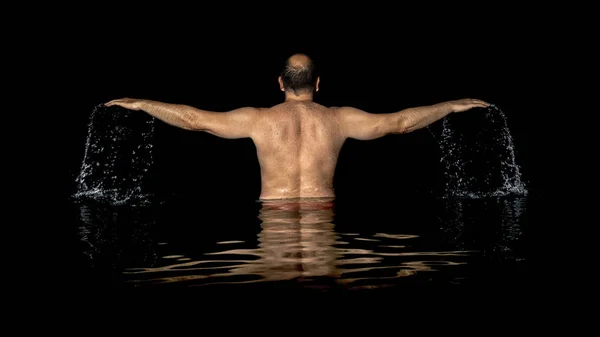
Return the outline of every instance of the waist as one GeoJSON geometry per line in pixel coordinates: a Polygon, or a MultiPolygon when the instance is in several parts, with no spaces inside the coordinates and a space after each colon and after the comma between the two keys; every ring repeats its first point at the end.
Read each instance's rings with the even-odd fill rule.
{"type": "Polygon", "coordinates": [[[263,210],[327,210],[333,208],[335,197],[298,197],[294,198],[290,197],[287,198],[262,198],[259,200],[262,204],[263,210]]]}
{"type": "Polygon", "coordinates": [[[284,180],[271,180],[263,181],[260,198],[261,200],[284,199],[310,199],[333,198],[335,197],[334,191],[330,181],[307,179],[300,183],[293,181],[292,182],[284,180]]]}
{"type": "Polygon", "coordinates": [[[296,193],[284,191],[263,191],[260,196],[259,200],[264,202],[267,201],[278,201],[301,202],[329,202],[334,200],[335,195],[332,189],[328,191],[319,191],[319,193],[296,193]]]}

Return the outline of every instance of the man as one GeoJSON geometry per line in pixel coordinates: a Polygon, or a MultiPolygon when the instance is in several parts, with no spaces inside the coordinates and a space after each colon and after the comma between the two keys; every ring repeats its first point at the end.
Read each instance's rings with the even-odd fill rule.
{"type": "Polygon", "coordinates": [[[313,96],[319,89],[320,78],[313,62],[306,54],[296,54],[287,59],[283,72],[278,79],[281,91],[285,92],[285,102],[269,108],[245,107],[226,112],[216,112],[201,110],[190,106],[166,103],[142,99],[123,98],[107,102],[106,106],[116,105],[133,110],[141,110],[171,125],[189,130],[204,131],[226,139],[251,138],[256,146],[261,172],[261,200],[300,198],[334,198],[333,177],[340,149],[347,138],[370,140],[390,134],[403,134],[425,127],[453,112],[460,112],[475,108],[484,108],[490,106],[486,102],[474,99],[464,99],[444,102],[432,105],[405,109],[395,113],[373,114],[350,107],[325,107],[313,101],[313,96]]]}

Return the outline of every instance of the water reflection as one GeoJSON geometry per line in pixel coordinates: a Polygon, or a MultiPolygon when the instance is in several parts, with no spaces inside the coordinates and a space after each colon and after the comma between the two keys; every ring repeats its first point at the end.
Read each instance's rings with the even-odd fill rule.
{"type": "Polygon", "coordinates": [[[123,282],[122,272],[126,265],[153,265],[158,258],[156,250],[156,214],[152,208],[146,208],[118,207],[104,204],[91,202],[92,203],[77,203],[75,208],[79,248],[80,271],[89,282],[99,285],[107,285],[112,284],[117,286],[123,282]]]}
{"type": "Polygon", "coordinates": [[[523,247],[519,242],[523,235],[523,229],[526,223],[527,198],[519,196],[514,197],[474,199],[449,199],[443,200],[443,211],[438,214],[445,240],[449,244],[460,249],[467,247],[475,247],[488,257],[498,260],[511,260],[520,261],[524,259],[522,251],[523,247]]]}
{"type": "Polygon", "coordinates": [[[339,239],[334,230],[333,217],[333,203],[329,201],[305,202],[263,202],[259,217],[261,221],[261,230],[258,236],[258,246],[256,251],[260,258],[256,263],[236,270],[236,272],[251,273],[261,275],[267,280],[282,280],[300,277],[329,276],[338,277],[337,262],[341,255],[334,246],[339,239]]]}
{"type": "Polygon", "coordinates": [[[227,233],[216,235],[203,231],[199,237],[196,229],[179,228],[177,232],[166,235],[164,230],[172,225],[167,222],[182,210],[172,209],[173,216],[163,210],[92,205],[79,205],[79,232],[87,262],[91,267],[116,274],[116,278],[126,286],[197,286],[293,282],[300,287],[359,289],[392,286],[408,282],[418,283],[435,282],[459,283],[473,275],[480,268],[495,261],[522,262],[524,258],[520,244],[525,220],[526,198],[493,198],[489,199],[447,199],[379,209],[349,207],[337,208],[332,200],[322,200],[261,203],[258,215],[260,227],[251,237],[239,234],[242,224],[230,225],[226,214],[220,215],[223,222],[217,225],[227,233]],[[418,215],[427,210],[436,214],[435,221],[418,215]]]}

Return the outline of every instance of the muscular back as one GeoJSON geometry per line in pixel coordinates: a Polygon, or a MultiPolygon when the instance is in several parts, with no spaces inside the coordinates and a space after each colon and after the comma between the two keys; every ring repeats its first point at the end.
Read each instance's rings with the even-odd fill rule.
{"type": "Polygon", "coordinates": [[[261,170],[262,185],[260,199],[266,199],[320,197],[334,197],[333,178],[339,153],[345,139],[343,135],[336,109],[325,107],[314,102],[286,102],[270,108],[260,110],[251,137],[254,141],[261,170]]]}
{"type": "Polygon", "coordinates": [[[261,199],[304,198],[334,198],[333,179],[339,152],[346,138],[362,140],[371,140],[390,134],[406,133],[425,127],[452,112],[465,111],[475,107],[489,107],[488,103],[479,100],[467,99],[439,103],[434,105],[404,109],[395,113],[381,114],[373,114],[351,107],[328,108],[313,102],[311,96],[304,100],[293,99],[268,109],[245,107],[226,112],[218,112],[202,110],[186,105],[127,98],[110,101],[106,106],[117,105],[134,110],[142,110],[167,123],[184,129],[207,132],[226,139],[251,138],[256,145],[262,180],[261,199]]]}

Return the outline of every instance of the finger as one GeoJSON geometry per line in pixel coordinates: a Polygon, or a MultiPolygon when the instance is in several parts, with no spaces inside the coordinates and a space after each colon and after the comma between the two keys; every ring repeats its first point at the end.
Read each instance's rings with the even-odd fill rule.
{"type": "Polygon", "coordinates": [[[474,99],[472,100],[473,104],[474,104],[478,106],[484,107],[488,107],[490,104],[484,101],[476,99],[474,99]]]}
{"type": "Polygon", "coordinates": [[[116,100],[112,100],[106,103],[105,102],[105,106],[111,106],[117,104],[121,102],[121,99],[114,99],[116,100]]]}

